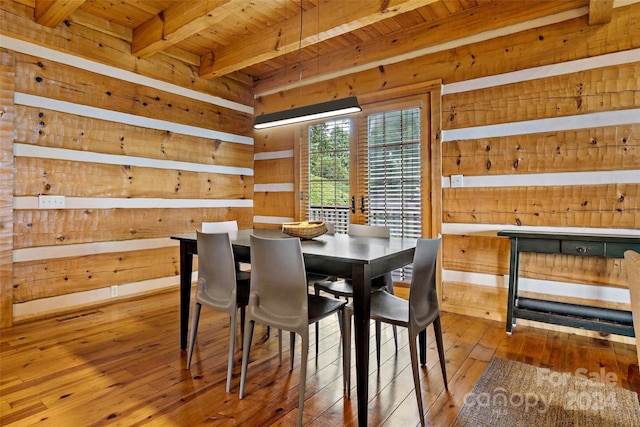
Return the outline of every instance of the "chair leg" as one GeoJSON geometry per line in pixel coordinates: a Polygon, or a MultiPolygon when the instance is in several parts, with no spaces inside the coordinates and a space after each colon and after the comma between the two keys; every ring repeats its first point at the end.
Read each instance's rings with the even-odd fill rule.
{"type": "Polygon", "coordinates": [[[438,351],[441,368],[445,389],[449,390],[448,389],[448,384],[446,372],[446,364],[443,343],[441,321],[439,316],[433,321],[434,330],[438,351]]]}
{"type": "Polygon", "coordinates": [[[295,336],[296,336],[295,332],[290,332],[290,370],[293,370],[294,362],[295,340],[295,336]]]}
{"type": "Polygon", "coordinates": [[[412,368],[414,384],[415,392],[417,401],[421,424],[424,425],[424,411],[421,393],[420,376],[419,378],[418,358],[416,340],[417,337],[409,332],[409,338],[410,356],[412,368]]]}
{"type": "MultiPolygon", "coordinates": [[[[342,315],[341,317],[338,313],[338,317],[339,327],[341,331],[342,329],[342,315]]],[[[348,297],[345,297],[345,299],[347,302],[348,304],[349,300],[348,297]]],[[[340,299],[340,297],[339,296],[335,296],[336,299],[340,299]]]]}
{"type": "Polygon", "coordinates": [[[307,364],[309,346],[308,331],[305,337],[305,334],[301,335],[302,340],[301,355],[300,381],[299,392],[299,402],[298,409],[297,426],[300,427],[302,426],[305,396],[307,364]]]}
{"type": "Polygon", "coordinates": [[[228,365],[227,374],[226,393],[230,392],[231,388],[231,383],[234,364],[235,344],[236,339],[237,319],[237,313],[235,308],[233,312],[230,316],[230,323],[229,344],[228,365]]]}
{"type": "Polygon", "coordinates": [[[195,343],[198,327],[201,308],[201,304],[197,302],[194,306],[194,311],[192,317],[192,321],[190,334],[189,341],[189,348],[187,364],[187,369],[190,369],[195,343]]]}
{"type": "MultiPolygon", "coordinates": [[[[385,279],[387,283],[385,287],[388,293],[389,293],[394,296],[394,291],[393,280],[390,273],[388,273],[388,278],[385,279]]],[[[393,332],[395,349],[396,355],[398,351],[398,349],[397,328],[397,327],[398,326],[394,325],[392,326],[393,332]]]]}
{"type": "Polygon", "coordinates": [[[244,339],[245,320],[246,316],[246,306],[241,306],[240,309],[240,313],[241,319],[240,317],[241,326],[240,324],[241,330],[241,338],[240,347],[242,350],[242,346],[244,339]]]}
{"type": "Polygon", "coordinates": [[[350,397],[350,378],[351,356],[351,311],[345,308],[342,313],[343,325],[343,386],[345,392],[346,390],[347,397],[350,397]]]}
{"type": "Polygon", "coordinates": [[[247,322],[243,346],[243,352],[241,374],[239,396],[240,400],[244,398],[244,389],[246,381],[247,369],[249,360],[251,344],[255,321],[251,320],[247,322]]]}
{"type": "Polygon", "coordinates": [[[378,370],[380,369],[381,355],[380,346],[381,348],[381,324],[380,320],[375,322],[376,342],[376,348],[377,366],[378,370]]]}
{"type": "Polygon", "coordinates": [[[393,334],[395,347],[395,351],[396,355],[398,351],[398,344],[397,331],[397,327],[396,325],[392,325],[393,334]]]}
{"type": "Polygon", "coordinates": [[[278,336],[279,354],[279,365],[282,365],[282,330],[279,329],[278,332],[278,336]]]}
{"type": "MultiPolygon", "coordinates": [[[[319,322],[315,322],[315,335],[316,355],[316,360],[317,360],[319,352],[319,332],[320,334],[319,322]]],[[[314,292],[316,296],[319,296],[320,292],[318,288],[317,288],[314,283],[314,292]]]]}
{"type": "Polygon", "coordinates": [[[419,332],[418,336],[419,352],[419,358],[421,366],[425,366],[427,361],[426,350],[426,342],[427,338],[426,331],[426,327],[423,331],[419,332]]]}

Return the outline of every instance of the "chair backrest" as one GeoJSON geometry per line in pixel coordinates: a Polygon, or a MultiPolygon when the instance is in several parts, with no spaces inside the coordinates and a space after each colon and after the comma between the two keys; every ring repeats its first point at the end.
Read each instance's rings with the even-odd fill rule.
{"type": "MultiPolygon", "coordinates": [[[[386,226],[375,226],[349,223],[348,228],[348,235],[356,237],[371,237],[390,238],[390,227],[386,226]]],[[[392,273],[388,272],[381,276],[374,279],[372,286],[376,288],[383,286],[391,289],[393,285],[392,273]]]]}
{"type": "Polygon", "coordinates": [[[308,289],[307,285],[305,265],[299,238],[263,238],[251,234],[250,240],[251,254],[251,282],[250,303],[257,296],[259,302],[260,310],[271,315],[281,321],[282,329],[293,330],[308,326],[308,302],[307,297],[308,289]]]}
{"type": "Polygon", "coordinates": [[[357,224],[351,224],[351,222],[348,226],[348,234],[352,236],[360,236],[375,237],[390,238],[390,228],[387,226],[376,226],[357,224]]]}
{"type": "Polygon", "coordinates": [[[325,224],[327,227],[327,233],[325,234],[334,235],[335,233],[335,223],[331,222],[325,222],[325,224]]]}
{"type": "Polygon", "coordinates": [[[205,233],[218,233],[229,232],[238,230],[238,225],[236,219],[231,221],[209,222],[202,222],[201,227],[201,231],[205,233]]]}
{"type": "Polygon", "coordinates": [[[203,233],[197,229],[198,271],[198,286],[197,291],[198,295],[205,294],[208,301],[212,302],[221,310],[232,307],[235,308],[236,302],[236,275],[234,255],[228,232],[214,233],[203,233]]]}
{"type": "Polygon", "coordinates": [[[441,238],[434,239],[418,239],[413,261],[413,267],[409,299],[410,318],[419,329],[425,327],[429,324],[438,316],[439,312],[438,298],[436,290],[436,264],[439,247],[441,242],[441,238]]]}
{"type": "Polygon", "coordinates": [[[629,250],[624,253],[625,265],[627,273],[629,292],[630,290],[630,299],[636,342],[636,347],[639,364],[640,362],[640,254],[634,251],[629,250]]]}

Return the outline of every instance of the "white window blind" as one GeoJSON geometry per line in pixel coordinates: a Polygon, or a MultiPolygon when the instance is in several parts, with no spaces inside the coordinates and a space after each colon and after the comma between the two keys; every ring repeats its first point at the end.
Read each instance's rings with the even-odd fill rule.
{"type": "Polygon", "coordinates": [[[369,221],[370,225],[386,225],[391,227],[392,235],[396,236],[417,238],[421,236],[420,145],[420,108],[413,108],[404,110],[373,114],[368,117],[368,177],[369,221]]]}
{"type": "MultiPolygon", "coordinates": [[[[421,237],[421,202],[420,108],[409,108],[407,109],[370,114],[367,118],[368,198],[368,221],[370,225],[385,225],[390,227],[392,236],[415,238],[421,237]]],[[[407,267],[394,273],[394,280],[410,280],[411,267],[407,267]]]]}

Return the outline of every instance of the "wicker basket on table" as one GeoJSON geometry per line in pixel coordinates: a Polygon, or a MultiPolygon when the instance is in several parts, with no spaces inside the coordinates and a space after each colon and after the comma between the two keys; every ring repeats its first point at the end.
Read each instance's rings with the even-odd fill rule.
{"type": "Polygon", "coordinates": [[[327,227],[324,221],[320,220],[311,220],[313,221],[291,222],[282,224],[282,231],[286,234],[303,239],[311,239],[320,236],[328,231],[327,227]]]}

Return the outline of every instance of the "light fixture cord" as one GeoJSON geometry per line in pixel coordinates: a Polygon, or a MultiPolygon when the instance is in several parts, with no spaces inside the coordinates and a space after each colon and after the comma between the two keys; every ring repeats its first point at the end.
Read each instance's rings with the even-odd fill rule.
{"type": "Polygon", "coordinates": [[[300,20],[299,43],[298,57],[299,69],[299,100],[301,100],[302,96],[301,97],[302,77],[303,72],[302,67],[302,58],[301,54],[302,44],[302,40],[303,18],[303,13],[302,0],[300,2],[300,20]]]}

